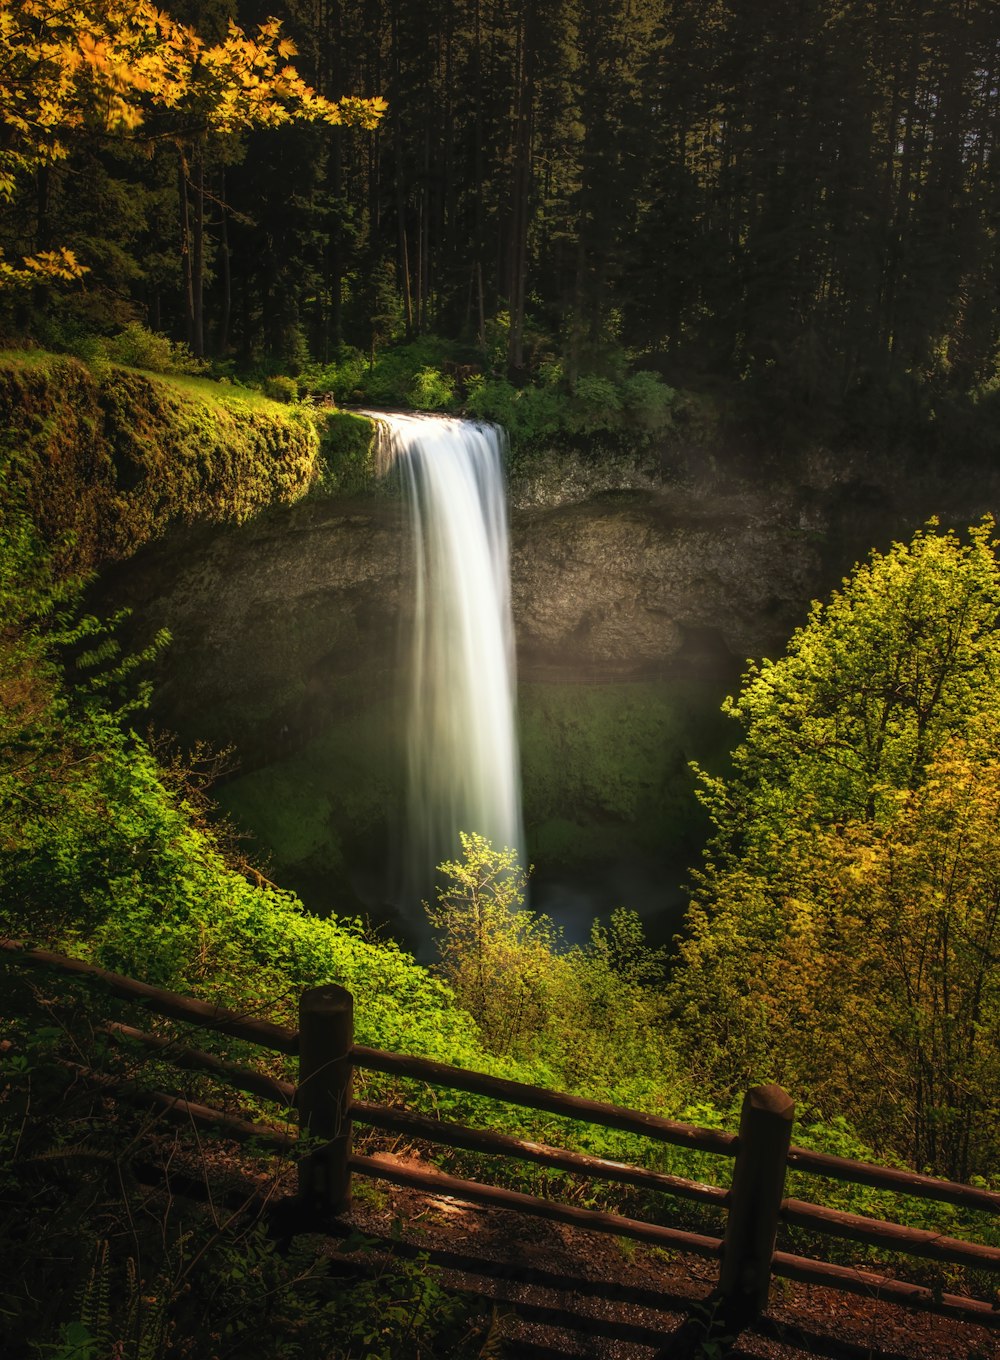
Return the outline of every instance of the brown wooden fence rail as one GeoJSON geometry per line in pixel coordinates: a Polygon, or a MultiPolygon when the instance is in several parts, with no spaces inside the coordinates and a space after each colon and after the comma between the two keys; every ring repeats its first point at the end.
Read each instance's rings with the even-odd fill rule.
{"type": "Polygon", "coordinates": [[[774,1249],[780,1223],[940,1262],[1000,1273],[1000,1249],[784,1197],[787,1169],[996,1213],[1000,1211],[1000,1194],[972,1186],[801,1149],[790,1145],[794,1102],[779,1086],[756,1087],[745,1096],[738,1135],[702,1128],[425,1059],[382,1052],[354,1043],[352,994],[335,984],[309,989],[300,999],[298,1031],[243,1016],[107,971],[84,961],[0,940],[0,957],[23,966],[51,968],[96,980],[114,994],[175,1020],[204,1027],[299,1058],[299,1080],[296,1086],[124,1024],[107,1024],[110,1037],[138,1042],[178,1066],[206,1073],[236,1088],[296,1110],[299,1128],[310,1135],[300,1152],[298,1134],[245,1121],[167,1093],[153,1092],[90,1074],[92,1078],[175,1119],[198,1122],[241,1140],[254,1139],[281,1152],[298,1151],[299,1199],[307,1210],[330,1216],[349,1209],[353,1175],[376,1178],[473,1203],[502,1208],[721,1260],[717,1295],[727,1327],[742,1327],[757,1318],[765,1307],[773,1276],[880,1298],[990,1327],[1000,1326],[1000,1309],[986,1300],[948,1294],[913,1283],[774,1249]],[[734,1159],[730,1190],[354,1099],[352,1088],[355,1068],[422,1081],[734,1159]],[[725,1208],[725,1234],[719,1238],[568,1205],[457,1177],[406,1169],[386,1158],[355,1155],[350,1141],[354,1123],[485,1154],[509,1156],[544,1166],[725,1208]]]}

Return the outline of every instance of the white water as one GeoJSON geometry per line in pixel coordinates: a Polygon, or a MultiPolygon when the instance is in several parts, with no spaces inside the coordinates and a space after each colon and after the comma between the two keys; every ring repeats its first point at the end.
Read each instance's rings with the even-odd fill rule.
{"type": "Polygon", "coordinates": [[[413,902],[428,893],[438,862],[460,856],[459,831],[476,832],[498,847],[523,848],[519,760],[516,730],[514,638],[510,601],[509,549],[504,471],[504,432],[496,427],[458,419],[373,413],[382,427],[381,455],[399,466],[410,510],[415,588],[411,634],[405,646],[408,677],[407,746],[407,802],[403,836],[404,897],[413,902]]]}

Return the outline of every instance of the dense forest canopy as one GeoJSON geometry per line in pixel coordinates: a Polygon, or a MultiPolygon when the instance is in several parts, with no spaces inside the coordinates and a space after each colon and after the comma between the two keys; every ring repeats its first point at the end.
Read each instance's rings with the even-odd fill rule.
{"type": "MultiPolygon", "coordinates": [[[[736,381],[778,406],[842,413],[848,429],[887,424],[955,395],[982,394],[997,375],[999,32],[990,0],[853,0],[751,6],[720,0],[430,0],[290,0],[279,11],[300,50],[298,66],[323,96],[385,96],[390,112],[375,131],[320,123],[194,139],[179,164],[174,140],[153,122],[146,137],[114,138],[77,128],[70,157],[24,178],[0,225],[8,256],[68,245],[89,269],[85,285],[58,300],[59,324],[114,328],[136,317],[209,355],[281,367],[431,330],[504,358],[514,377],[558,363],[567,381],[637,359],[677,382],[736,381]]],[[[217,40],[231,17],[252,26],[276,6],[174,4],[171,11],[217,40]]],[[[53,330],[49,297],[33,297],[8,310],[7,328],[53,330]]]]}

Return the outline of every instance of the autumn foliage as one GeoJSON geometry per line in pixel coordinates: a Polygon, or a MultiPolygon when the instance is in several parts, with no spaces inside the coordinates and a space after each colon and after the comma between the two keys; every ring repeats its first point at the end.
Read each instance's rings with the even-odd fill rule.
{"type": "MultiPolygon", "coordinates": [[[[250,34],[231,21],[225,39],[213,45],[145,0],[69,0],[68,4],[41,0],[5,0],[0,6],[0,120],[4,133],[0,147],[0,201],[14,199],[30,172],[64,159],[80,137],[188,137],[212,132],[226,134],[252,126],[277,127],[294,119],[373,126],[386,108],[383,100],[348,97],[334,102],[312,91],[291,64],[295,43],[282,35],[280,21],[271,18],[250,34]],[[153,113],[161,115],[155,126],[149,124],[153,113]]],[[[60,248],[36,253],[15,265],[0,257],[0,287],[28,284],[44,278],[76,278],[84,271],[71,249],[60,248]]]]}

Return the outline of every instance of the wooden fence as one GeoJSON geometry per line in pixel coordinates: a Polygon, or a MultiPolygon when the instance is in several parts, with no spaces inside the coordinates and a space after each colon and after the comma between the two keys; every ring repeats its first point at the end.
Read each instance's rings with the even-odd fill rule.
{"type": "Polygon", "coordinates": [[[309,989],[300,998],[298,1031],[242,1016],[61,955],[0,940],[1,957],[24,966],[49,968],[97,980],[112,993],[175,1020],[199,1025],[299,1059],[297,1086],[118,1022],[104,1027],[110,1037],[135,1041],[176,1066],[208,1074],[236,1088],[296,1110],[299,1128],[308,1135],[300,1149],[298,1134],[251,1123],[167,1093],[144,1090],[91,1073],[84,1074],[175,1119],[207,1125],[232,1138],[256,1140],[283,1153],[298,1151],[299,1203],[312,1215],[335,1215],[349,1209],[353,1176],[371,1177],[480,1205],[497,1207],[720,1260],[717,1297],[726,1326],[739,1328],[753,1321],[766,1307],[771,1278],[778,1277],[879,1298],[994,1328],[1000,1324],[1000,1310],[993,1303],[774,1249],[780,1224],[944,1263],[1000,1273],[1000,1249],[784,1197],[787,1169],[994,1213],[1000,1211],[1000,1194],[972,1186],[798,1148],[791,1144],[794,1101],[778,1086],[755,1087],[745,1096],[738,1135],[702,1128],[419,1058],[380,1051],[354,1043],[352,995],[335,984],[309,989]],[[419,1080],[733,1159],[732,1182],[728,1189],[353,1099],[354,1069],[419,1080]],[[352,1150],[352,1127],[356,1124],[470,1151],[513,1157],[547,1167],[717,1206],[726,1212],[725,1234],[719,1238],[612,1214],[575,1207],[470,1180],[407,1169],[386,1158],[357,1155],[352,1150]]]}

